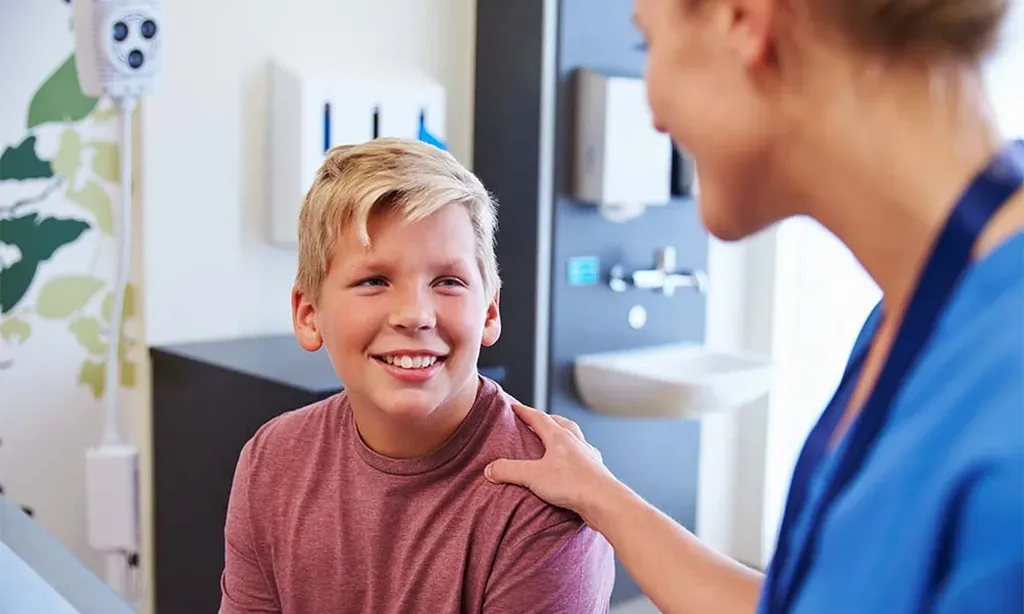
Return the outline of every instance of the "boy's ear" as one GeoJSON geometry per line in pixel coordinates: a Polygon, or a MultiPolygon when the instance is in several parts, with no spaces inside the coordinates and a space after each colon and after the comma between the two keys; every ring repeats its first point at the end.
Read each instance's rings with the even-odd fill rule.
{"type": "Polygon", "coordinates": [[[315,307],[296,283],[293,287],[291,298],[291,302],[294,334],[301,347],[306,350],[311,352],[319,350],[322,345],[323,341],[317,325],[315,307]]]}
{"type": "Polygon", "coordinates": [[[501,326],[499,306],[500,292],[495,292],[494,297],[488,305],[485,320],[482,341],[482,345],[488,347],[493,345],[498,341],[501,331],[501,326]]]}

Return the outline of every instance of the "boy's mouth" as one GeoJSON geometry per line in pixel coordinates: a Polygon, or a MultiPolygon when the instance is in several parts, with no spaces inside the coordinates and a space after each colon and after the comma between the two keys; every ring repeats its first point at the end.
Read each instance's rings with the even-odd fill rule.
{"type": "Polygon", "coordinates": [[[373,355],[373,358],[378,361],[395,367],[408,370],[425,369],[432,367],[437,363],[442,362],[447,358],[445,356],[430,354],[402,353],[397,354],[373,355]]]}

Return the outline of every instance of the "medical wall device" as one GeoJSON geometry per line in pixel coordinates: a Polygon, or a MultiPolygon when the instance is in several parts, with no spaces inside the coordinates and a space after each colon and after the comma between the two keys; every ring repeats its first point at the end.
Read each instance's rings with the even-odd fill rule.
{"type": "Polygon", "coordinates": [[[158,87],[162,75],[164,26],[163,0],[73,0],[76,63],[80,88],[89,96],[109,99],[119,111],[121,123],[120,147],[121,215],[114,217],[119,253],[114,265],[114,299],[111,321],[114,329],[109,332],[105,392],[106,412],[102,441],[86,453],[86,493],[87,537],[91,547],[106,554],[106,581],[121,594],[127,593],[127,572],[130,562],[137,561],[140,538],[140,498],[137,449],[122,438],[118,424],[118,406],[120,383],[120,326],[130,269],[132,225],[131,179],[132,175],[131,125],[133,113],[140,98],[158,87]]]}
{"type": "Polygon", "coordinates": [[[572,171],[572,196],[576,201],[597,206],[602,215],[613,221],[625,221],[641,215],[646,207],[665,205],[672,199],[672,179],[673,147],[669,136],[655,130],[643,78],[609,75],[582,68],[575,75],[575,128],[572,171]]]}
{"type": "Polygon", "coordinates": [[[93,97],[109,97],[115,100],[136,99],[157,87],[161,76],[163,59],[162,48],[163,0],[74,0],[74,28],[76,43],[76,61],[80,85],[84,93],[93,97]]]}
{"type": "Polygon", "coordinates": [[[339,68],[336,63],[276,59],[270,64],[269,111],[269,240],[277,245],[294,246],[297,242],[297,222],[303,198],[310,187],[327,151],[334,146],[364,142],[379,137],[396,137],[417,139],[446,149],[445,136],[446,93],[442,85],[417,71],[365,64],[360,68],[339,68]]]}

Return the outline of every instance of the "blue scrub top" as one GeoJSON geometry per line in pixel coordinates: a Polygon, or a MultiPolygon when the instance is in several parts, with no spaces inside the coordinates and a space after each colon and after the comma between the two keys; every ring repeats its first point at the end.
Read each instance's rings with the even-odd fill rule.
{"type": "MultiPolygon", "coordinates": [[[[976,614],[1024,612],[1024,233],[1019,233],[969,268],[938,322],[934,335],[893,401],[891,417],[856,476],[833,503],[822,523],[809,571],[792,604],[793,614],[883,614],[895,613],[976,614]]],[[[818,506],[841,445],[816,468],[809,486],[807,502],[788,537],[791,552],[807,541],[809,519],[818,506]]],[[[854,356],[870,343],[881,317],[877,306],[866,322],[855,344],[854,356]]],[[[794,556],[783,569],[774,570],[786,583],[792,577],[794,556]]],[[[763,599],[757,611],[768,611],[763,599]]]]}

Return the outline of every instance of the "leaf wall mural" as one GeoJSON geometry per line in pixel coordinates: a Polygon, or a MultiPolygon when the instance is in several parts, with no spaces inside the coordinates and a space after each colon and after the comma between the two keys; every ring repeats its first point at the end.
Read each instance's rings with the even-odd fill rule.
{"type": "MultiPolygon", "coordinates": [[[[137,369],[131,353],[137,344],[126,331],[126,323],[137,317],[134,286],[128,286],[121,323],[111,323],[113,296],[111,271],[93,270],[86,262],[61,264],[56,270],[50,268],[63,252],[87,238],[106,249],[116,248],[115,225],[115,197],[120,198],[120,151],[117,141],[82,136],[95,132],[82,129],[90,122],[107,122],[117,117],[114,107],[84,94],[79,87],[75,57],[72,53],[50,75],[44,75],[25,112],[25,132],[3,147],[0,156],[0,182],[17,182],[35,194],[11,204],[0,202],[0,350],[28,343],[40,322],[63,323],[66,333],[77,342],[85,354],[76,383],[88,389],[97,400],[105,395],[106,354],[113,335],[121,335],[120,370],[121,386],[134,387],[137,369]],[[38,150],[40,130],[58,130],[55,149],[47,160],[38,150]]],[[[0,353],[0,369],[16,368],[17,361],[0,353]]]]}
{"type": "Polygon", "coordinates": [[[29,179],[48,178],[53,176],[53,171],[50,163],[39,159],[35,151],[36,136],[28,136],[19,145],[6,148],[0,158],[0,180],[14,179],[19,180],[29,179]]]}
{"type": "Polygon", "coordinates": [[[84,94],[79,87],[77,68],[74,53],[39,87],[28,108],[26,126],[30,129],[45,123],[55,122],[59,123],[76,122],[86,118],[91,113],[99,101],[84,94]]]}
{"type": "Polygon", "coordinates": [[[57,250],[77,240],[89,227],[88,223],[75,219],[44,218],[37,214],[28,214],[16,218],[0,219],[0,242],[16,247],[20,252],[20,259],[12,264],[0,270],[0,313],[5,314],[11,312],[24,297],[37,273],[41,264],[50,259],[57,250]]]}

